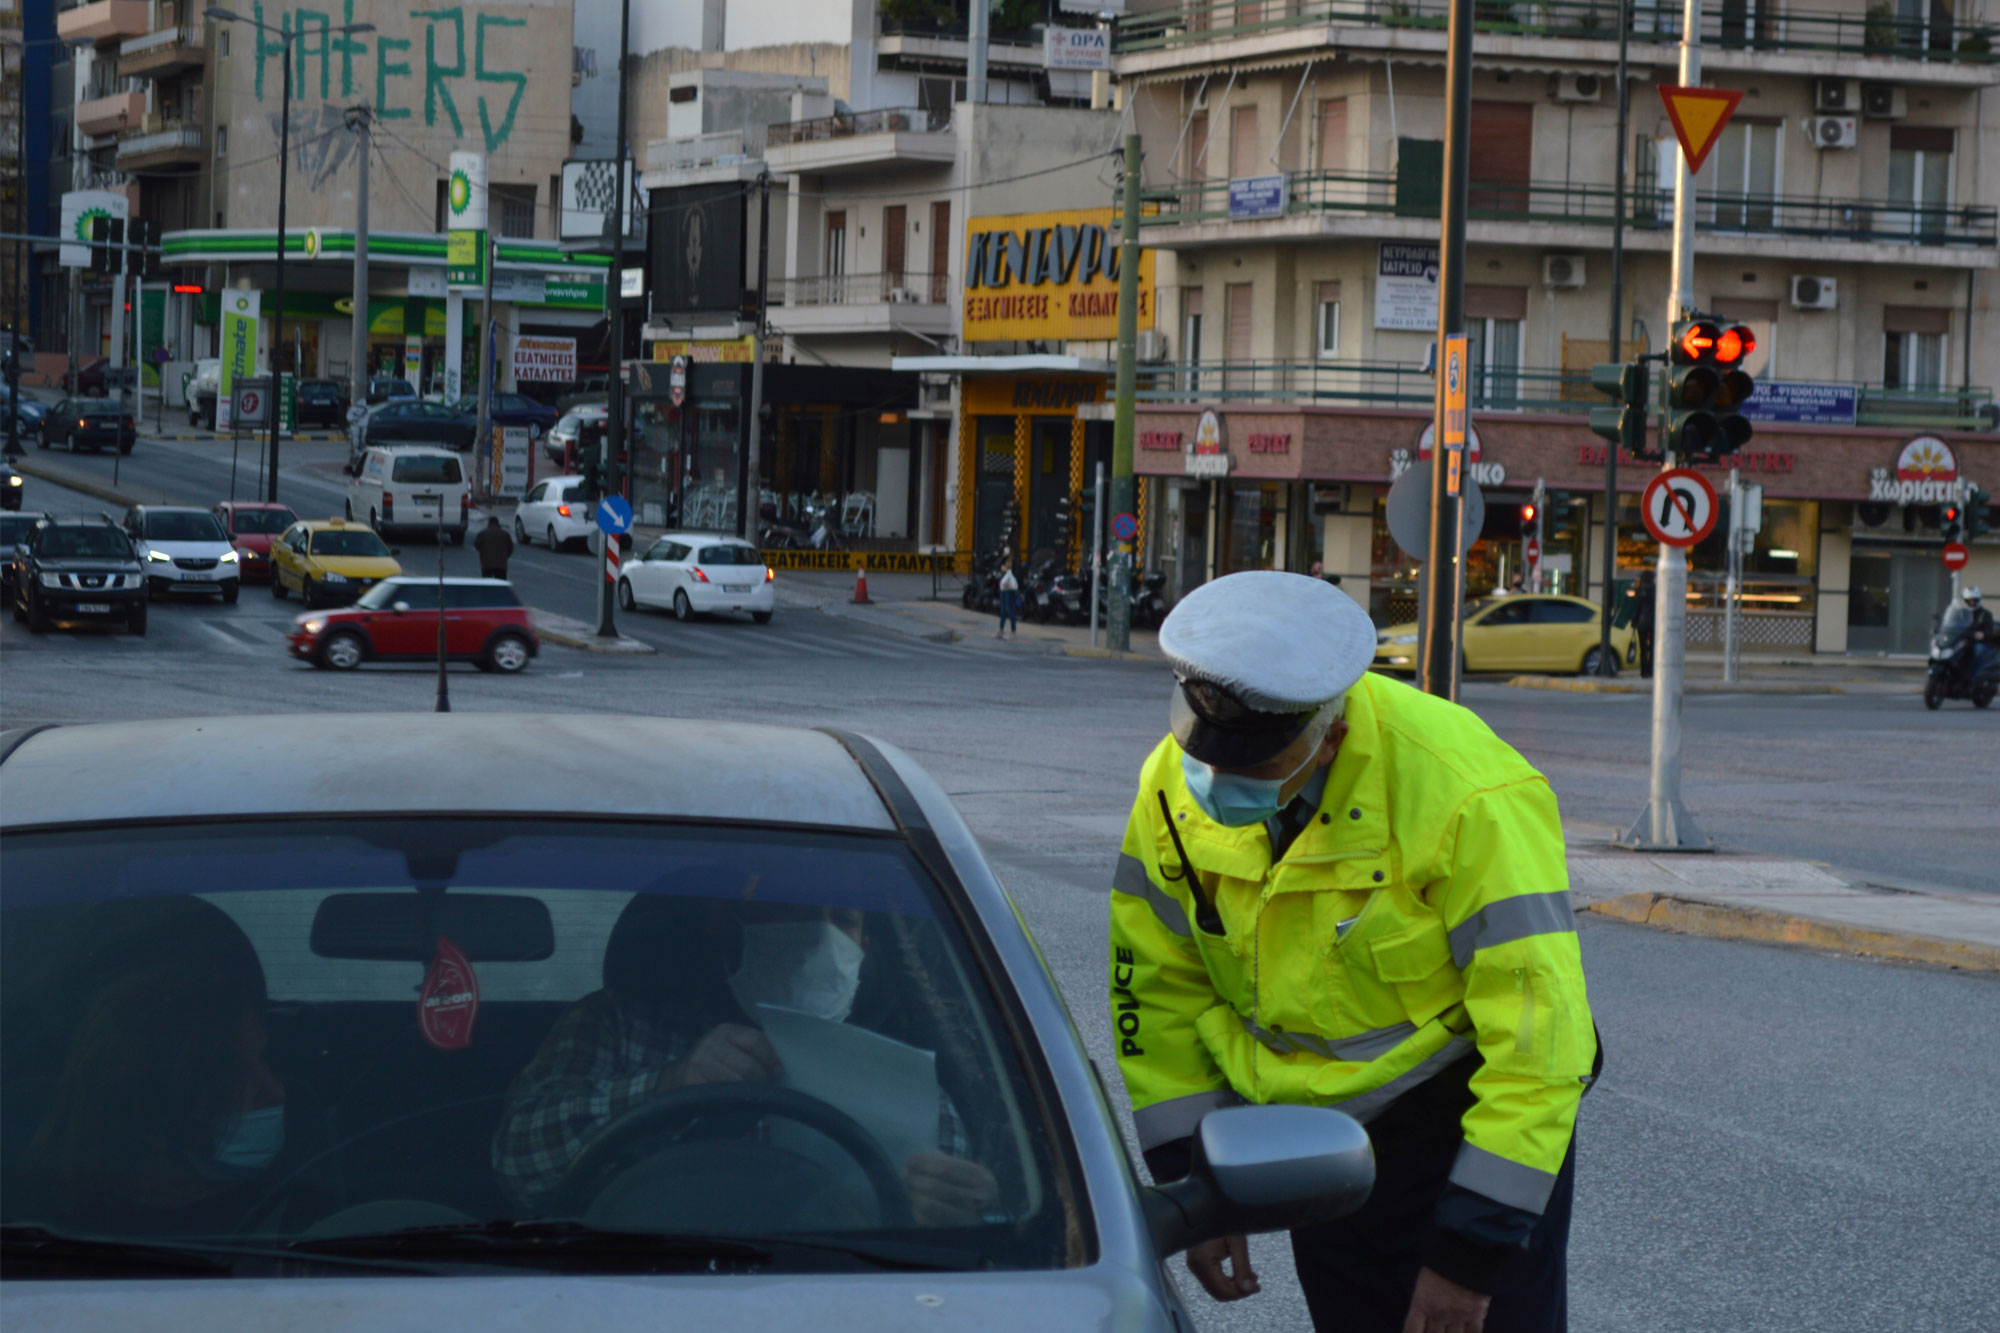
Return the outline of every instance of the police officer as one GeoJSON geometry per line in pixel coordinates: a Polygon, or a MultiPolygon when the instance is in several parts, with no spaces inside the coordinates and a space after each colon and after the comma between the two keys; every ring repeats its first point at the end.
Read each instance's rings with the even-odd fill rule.
{"type": "MultiPolygon", "coordinates": [[[[1211,581],[1180,601],[1158,637],[1175,674],[1170,731],[1144,765],[1111,893],[1111,994],[1121,1067],[1148,1165],[1157,1180],[1186,1174],[1191,1132],[1206,1111],[1243,1101],[1337,1107],[1367,1125],[1377,1153],[1377,1185],[1363,1209],[1339,1222],[1292,1233],[1294,1261],[1316,1328],[1411,1333],[1503,1333],[1564,1328],[1575,1115],[1596,1067],[1597,1047],[1570,904],[1557,803],[1545,779],[1469,711],[1368,671],[1376,636],[1367,615],[1339,589],[1309,576],[1258,570],[1211,581]]],[[[1259,1289],[1241,1236],[1191,1249],[1188,1268],[1216,1300],[1237,1300],[1259,1289]]]]}

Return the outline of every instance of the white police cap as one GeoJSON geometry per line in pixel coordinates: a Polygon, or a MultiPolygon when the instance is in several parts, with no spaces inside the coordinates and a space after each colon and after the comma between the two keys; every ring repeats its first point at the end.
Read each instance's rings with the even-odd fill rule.
{"type": "Polygon", "coordinates": [[[1325,704],[1345,694],[1373,662],[1376,630],[1365,612],[1347,595],[1324,580],[1278,571],[1247,571],[1211,581],[1182,599],[1162,625],[1158,641],[1176,676],[1171,729],[1185,751],[1200,761],[1224,768],[1256,767],[1286,750],[1325,704]]]}

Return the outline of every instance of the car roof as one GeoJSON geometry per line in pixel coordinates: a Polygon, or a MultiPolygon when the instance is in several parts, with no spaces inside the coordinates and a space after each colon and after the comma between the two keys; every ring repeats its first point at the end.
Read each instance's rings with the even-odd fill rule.
{"type": "Polygon", "coordinates": [[[219,507],[226,507],[236,510],[273,510],[294,511],[292,506],[277,502],[230,500],[218,502],[219,507]]]}
{"type": "Polygon", "coordinates": [[[723,543],[755,548],[753,543],[732,534],[723,534],[695,531],[676,531],[663,534],[661,539],[687,542],[716,543],[723,543]]]}
{"type": "Polygon", "coordinates": [[[56,727],[0,739],[7,793],[0,826],[9,829],[132,821],[304,815],[492,813],[627,817],[656,816],[892,831],[896,827],[875,788],[840,743],[819,732],[742,723],[626,715],[526,715],[459,712],[186,718],[56,727]],[[459,773],[534,772],[533,782],[455,783],[436,781],[440,755],[459,773]]]}
{"type": "Polygon", "coordinates": [[[367,524],[359,520],[352,520],[336,517],[318,519],[300,519],[296,526],[305,526],[309,531],[332,530],[346,530],[373,531],[367,524]]]}
{"type": "Polygon", "coordinates": [[[418,574],[399,574],[382,579],[383,583],[408,584],[430,586],[442,583],[447,586],[511,586],[510,580],[473,577],[447,577],[441,580],[433,575],[429,576],[418,574]]]}
{"type": "Polygon", "coordinates": [[[461,456],[459,452],[446,445],[429,444],[422,442],[399,442],[373,445],[367,447],[372,450],[388,454],[429,454],[442,455],[456,458],[461,456]]]}

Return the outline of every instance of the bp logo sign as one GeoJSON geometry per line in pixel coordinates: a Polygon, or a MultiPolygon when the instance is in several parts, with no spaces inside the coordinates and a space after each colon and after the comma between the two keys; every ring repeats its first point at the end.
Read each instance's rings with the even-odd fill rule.
{"type": "Polygon", "coordinates": [[[305,256],[310,259],[319,257],[322,246],[321,237],[317,228],[307,230],[304,238],[303,247],[305,256]]]}
{"type": "Polygon", "coordinates": [[[110,219],[112,215],[108,210],[101,208],[88,208],[78,213],[75,238],[86,242],[92,239],[94,223],[99,219],[110,219]]]}
{"type": "Polygon", "coordinates": [[[240,294],[232,297],[231,301],[232,309],[239,314],[247,314],[252,311],[253,305],[251,297],[246,294],[240,294]]]}
{"type": "Polygon", "coordinates": [[[454,217],[462,217],[470,205],[472,190],[469,174],[463,168],[453,171],[450,178],[449,193],[450,211],[454,217]]]}

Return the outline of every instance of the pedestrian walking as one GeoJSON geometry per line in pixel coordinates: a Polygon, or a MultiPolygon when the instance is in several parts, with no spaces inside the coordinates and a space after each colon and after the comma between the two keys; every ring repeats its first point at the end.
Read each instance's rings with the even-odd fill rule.
{"type": "Polygon", "coordinates": [[[506,580],[509,561],[514,549],[514,541],[501,525],[497,516],[489,516],[485,527],[476,534],[473,543],[479,560],[482,578],[506,580]]]}
{"type": "Polygon", "coordinates": [[[999,626],[995,637],[1004,637],[1012,623],[1014,636],[1018,638],[1019,594],[1019,584],[1011,562],[1004,566],[998,583],[999,599],[999,626]]]}
{"type": "Polygon", "coordinates": [[[1643,678],[1651,678],[1653,674],[1657,587],[1654,571],[1646,568],[1640,574],[1631,593],[1635,600],[1632,621],[1638,642],[1640,658],[1640,673],[1643,678]]]}
{"type": "MultiPolygon", "coordinates": [[[[1292,1232],[1293,1258],[1315,1327],[1363,1333],[1543,1333],[1564,1328],[1576,1110],[1600,1063],[1571,906],[1558,805],[1546,780],[1469,710],[1369,671],[1376,633],[1364,609],[1321,579],[1256,570],[1214,580],[1186,596],[1162,624],[1158,642],[1174,673],[1169,734],[1145,763],[1110,894],[1110,983],[1121,1067],[1148,1167],[1157,1181],[1187,1173],[1197,1124],[1208,1111],[1241,1102],[1329,1105],[1367,1124],[1376,1156],[1376,1185],[1361,1209],[1339,1221],[1292,1232]]],[[[1193,1246],[1187,1266],[1215,1300],[1241,1300],[1260,1289],[1241,1235],[1193,1246]]]]}

